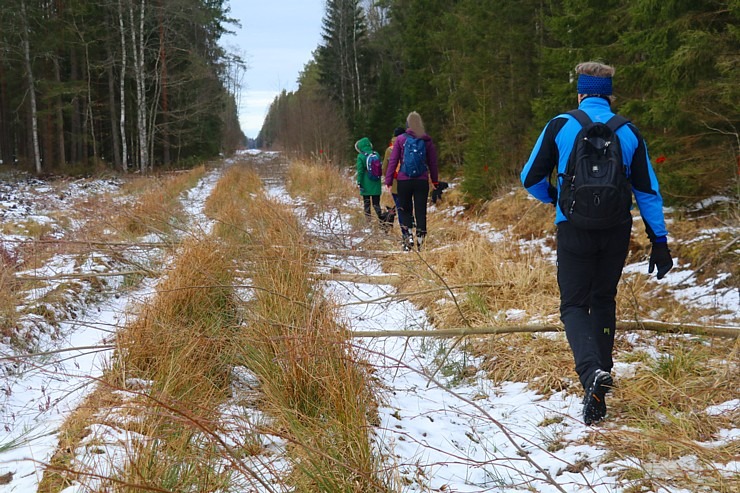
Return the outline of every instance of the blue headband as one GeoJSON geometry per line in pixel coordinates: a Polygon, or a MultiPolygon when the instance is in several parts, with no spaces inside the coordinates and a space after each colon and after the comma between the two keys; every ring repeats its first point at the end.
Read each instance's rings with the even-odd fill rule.
{"type": "Polygon", "coordinates": [[[612,77],[599,77],[583,74],[579,74],[577,86],[577,90],[578,94],[591,95],[612,95],[612,77]]]}

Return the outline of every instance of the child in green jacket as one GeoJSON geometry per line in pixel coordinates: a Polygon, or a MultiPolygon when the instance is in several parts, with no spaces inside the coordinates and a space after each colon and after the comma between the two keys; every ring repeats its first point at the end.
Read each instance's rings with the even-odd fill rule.
{"type": "Polygon", "coordinates": [[[363,200],[365,218],[371,219],[371,202],[378,219],[381,219],[380,197],[382,184],[380,179],[372,178],[367,169],[367,162],[368,156],[374,152],[371,141],[367,137],[363,137],[355,143],[355,148],[358,152],[356,163],[356,182],[363,200]]]}

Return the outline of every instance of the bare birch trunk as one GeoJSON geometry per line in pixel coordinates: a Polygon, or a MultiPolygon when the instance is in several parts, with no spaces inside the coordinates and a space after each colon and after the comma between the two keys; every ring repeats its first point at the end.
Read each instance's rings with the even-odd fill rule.
{"type": "Polygon", "coordinates": [[[163,0],[159,1],[159,25],[160,47],[160,74],[162,125],[162,160],[164,165],[168,166],[171,160],[170,155],[169,116],[168,87],[167,60],[167,54],[165,30],[163,0]]]}
{"type": "Polygon", "coordinates": [[[39,145],[38,128],[38,119],[36,98],[35,91],[35,83],[32,70],[30,52],[29,31],[27,13],[25,1],[21,0],[21,9],[23,28],[22,39],[24,54],[24,60],[26,68],[28,87],[30,95],[33,149],[35,168],[37,174],[41,174],[41,161],[39,145]]]}
{"type": "Polygon", "coordinates": [[[126,66],[127,59],[126,52],[125,33],[124,18],[122,4],[122,0],[118,0],[119,23],[121,47],[121,71],[119,79],[120,107],[120,118],[119,123],[121,142],[121,163],[122,171],[126,172],[128,168],[128,152],[126,132],[126,107],[125,88],[126,66]]]}
{"type": "MultiPolygon", "coordinates": [[[[86,125],[89,125],[89,134],[92,147],[94,163],[97,164],[98,158],[97,145],[97,141],[95,133],[94,108],[92,98],[92,94],[89,49],[89,45],[85,42],[85,61],[87,89],[87,98],[85,115],[86,125]]],[[[84,161],[87,162],[88,148],[87,141],[84,147],[85,157],[84,161]]],[[[85,136],[85,140],[87,140],[88,133],[86,131],[85,136]]]]}
{"type": "MultiPolygon", "coordinates": [[[[61,96],[57,96],[55,103],[57,143],[58,160],[58,164],[63,167],[66,163],[66,149],[64,133],[64,122],[63,105],[61,96]]],[[[58,57],[54,55],[53,61],[55,81],[61,85],[61,70],[58,57]]]]}
{"type": "Polygon", "coordinates": [[[132,27],[131,34],[134,63],[135,68],[134,73],[136,84],[137,106],[137,123],[139,155],[139,168],[142,173],[146,173],[149,169],[148,150],[147,144],[148,140],[147,129],[145,84],[144,61],[144,30],[145,0],[141,0],[139,22],[138,37],[134,22],[133,1],[129,6],[129,11],[130,23],[132,27]]]}
{"type": "Polygon", "coordinates": [[[106,72],[108,81],[109,115],[111,127],[111,133],[113,149],[114,167],[121,168],[121,161],[120,138],[119,130],[116,125],[118,118],[116,110],[115,83],[115,78],[113,68],[114,57],[110,45],[106,42],[106,48],[108,56],[108,63],[106,63],[106,72]]]}
{"type": "Polygon", "coordinates": [[[359,114],[362,110],[361,85],[361,81],[359,63],[359,57],[357,51],[357,29],[358,29],[356,16],[353,15],[353,55],[355,78],[355,82],[353,85],[356,91],[356,95],[355,102],[357,107],[357,111],[359,114]]]}

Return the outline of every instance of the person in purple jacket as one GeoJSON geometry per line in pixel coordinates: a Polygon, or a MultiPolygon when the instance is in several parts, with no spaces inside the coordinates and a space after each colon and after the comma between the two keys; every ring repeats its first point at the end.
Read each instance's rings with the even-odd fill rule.
{"type": "Polygon", "coordinates": [[[413,224],[416,228],[416,248],[421,251],[427,232],[427,202],[431,177],[432,187],[436,188],[438,181],[438,168],[436,148],[431,137],[426,134],[421,116],[416,112],[412,112],[407,116],[405,133],[398,136],[391,154],[384,181],[387,190],[390,194],[395,177],[397,184],[398,214],[402,235],[403,247],[404,251],[410,251],[414,248],[413,224]],[[413,177],[404,172],[404,159],[408,159],[408,152],[417,139],[421,139],[424,144],[421,152],[424,163],[424,168],[421,173],[413,177]]]}

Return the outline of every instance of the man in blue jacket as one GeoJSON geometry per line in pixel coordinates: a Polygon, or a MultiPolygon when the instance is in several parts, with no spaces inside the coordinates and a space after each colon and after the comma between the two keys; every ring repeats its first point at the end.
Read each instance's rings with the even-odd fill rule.
{"type": "MultiPolygon", "coordinates": [[[[588,425],[599,423],[606,415],[605,395],[613,385],[612,358],[616,320],[616,298],[617,287],[628,251],[632,222],[629,209],[625,210],[624,219],[606,229],[584,229],[574,226],[558,203],[563,179],[576,137],[582,127],[574,115],[559,114],[546,125],[521,173],[522,184],[532,196],[543,202],[555,204],[557,232],[557,276],[560,293],[560,314],[575,361],[575,368],[585,392],[583,412],[584,422],[588,425]],[[557,187],[550,185],[550,176],[556,166],[558,175],[557,187]]],[[[649,159],[646,144],[636,127],[626,123],[615,131],[621,146],[624,171],[646,227],[647,234],[652,244],[648,272],[652,273],[657,265],[657,278],[661,280],[674,264],[667,245],[667,233],[658,183],[649,159]]],[[[611,111],[613,67],[596,62],[585,62],[576,66],[579,109],[585,112],[593,122],[606,122],[615,114],[611,111]]]]}

